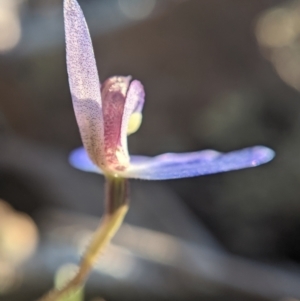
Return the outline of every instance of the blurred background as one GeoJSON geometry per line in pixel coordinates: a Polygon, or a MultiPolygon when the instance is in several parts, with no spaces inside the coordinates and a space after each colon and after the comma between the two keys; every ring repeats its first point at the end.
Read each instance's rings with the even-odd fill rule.
{"type": "MultiPolygon", "coordinates": [[[[158,182],[131,181],[131,207],[124,225],[111,245],[100,260],[85,289],[85,300],[258,300],[294,301],[300,298],[300,1],[272,0],[80,0],[91,32],[101,81],[112,75],[130,75],[142,81],[147,92],[142,128],[128,140],[131,154],[154,155],[165,152],[182,152],[209,148],[221,151],[228,151],[254,145],[265,145],[275,149],[277,156],[273,162],[257,168],[190,179],[158,182]]],[[[103,209],[103,177],[75,170],[68,164],[68,153],[81,144],[69,91],[65,63],[62,0],[0,0],[0,199],[0,301],[34,300],[51,287],[57,270],[66,263],[78,263],[85,245],[100,219],[103,209]]]]}

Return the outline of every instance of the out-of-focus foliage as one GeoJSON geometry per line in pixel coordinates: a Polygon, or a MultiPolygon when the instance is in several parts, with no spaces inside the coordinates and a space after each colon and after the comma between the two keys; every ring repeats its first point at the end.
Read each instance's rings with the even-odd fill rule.
{"type": "MultiPolygon", "coordinates": [[[[56,289],[60,289],[67,283],[69,279],[71,279],[76,272],[78,268],[78,267],[72,264],[65,264],[56,272],[55,281],[55,287],[56,289]]],[[[65,296],[58,300],[59,301],[83,301],[84,299],[84,291],[83,287],[81,288],[75,292],[71,292],[65,296]]]]}
{"type": "Polygon", "coordinates": [[[300,0],[296,0],[294,1],[287,1],[264,12],[258,19],[256,30],[256,35],[259,43],[262,49],[262,54],[271,61],[279,75],[285,82],[300,91],[300,50],[300,20],[299,16],[300,12],[300,0]]]}
{"type": "Polygon", "coordinates": [[[6,293],[12,289],[20,280],[21,275],[18,274],[18,269],[22,263],[26,261],[34,252],[36,248],[38,240],[38,232],[35,224],[30,217],[22,213],[16,211],[4,201],[0,200],[0,295],[6,293]]]}

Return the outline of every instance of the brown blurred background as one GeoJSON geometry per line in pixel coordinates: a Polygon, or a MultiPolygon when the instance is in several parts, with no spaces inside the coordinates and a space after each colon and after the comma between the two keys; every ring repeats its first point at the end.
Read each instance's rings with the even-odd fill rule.
{"type": "MultiPolygon", "coordinates": [[[[142,128],[129,139],[130,152],[134,154],[154,155],[165,152],[182,152],[210,148],[222,151],[228,151],[254,145],[265,145],[275,149],[277,156],[270,164],[253,169],[190,179],[154,183],[132,181],[132,206],[126,222],[135,229],[130,235],[147,235],[143,231],[153,231],[153,245],[158,244],[160,234],[176,239],[182,258],[178,257],[173,263],[157,262],[154,270],[152,259],[146,258],[147,265],[134,257],[123,261],[136,260],[136,269],[140,268],[145,285],[138,288],[136,282],[124,285],[123,280],[118,280],[102,271],[101,285],[96,285],[98,275],[93,275],[86,301],[93,296],[104,296],[109,300],[135,300],[136,295],[145,300],[148,295],[149,300],[192,300],[196,297],[200,300],[280,300],[291,297],[300,298],[300,24],[300,1],[262,0],[258,1],[242,0],[81,0],[81,4],[91,31],[101,81],[112,75],[130,75],[142,81],[147,92],[142,128]],[[217,270],[208,269],[185,283],[184,278],[194,266],[184,266],[187,255],[184,250],[185,243],[193,245],[196,260],[213,260],[217,270]],[[210,255],[217,251],[223,262],[218,265],[210,255]],[[202,259],[196,248],[211,248],[202,259]],[[268,276],[283,272],[281,282],[268,276]],[[235,268],[240,259],[249,265],[235,268]],[[159,273],[162,264],[166,270],[163,278],[159,273]],[[245,276],[244,283],[239,283],[237,278],[245,276]],[[269,272],[265,277],[260,268],[269,272]]],[[[0,197],[18,211],[30,216],[29,220],[39,230],[39,246],[32,257],[17,262],[12,269],[17,285],[1,292],[1,271],[0,276],[0,300],[31,300],[50,287],[55,269],[65,262],[78,262],[79,256],[66,237],[53,236],[53,229],[82,225],[83,229],[101,217],[104,182],[101,176],[83,173],[68,166],[68,153],[81,144],[70,97],[66,71],[63,29],[62,0],[0,0],[0,197]],[[36,275],[44,274],[38,283],[36,275]]],[[[126,245],[126,239],[118,238],[117,243],[127,250],[135,247],[126,245]]],[[[38,239],[35,231],[30,231],[29,244],[38,239]]],[[[0,268],[3,255],[0,230],[0,268]]],[[[19,227],[21,237],[26,236],[25,228],[19,227]]]]}

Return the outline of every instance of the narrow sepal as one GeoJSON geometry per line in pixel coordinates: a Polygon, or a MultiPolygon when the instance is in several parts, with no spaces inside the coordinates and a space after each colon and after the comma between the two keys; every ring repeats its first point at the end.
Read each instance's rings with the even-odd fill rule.
{"type": "Polygon", "coordinates": [[[64,0],[64,18],[65,28],[66,48],[67,66],[70,89],[75,113],[83,143],[92,161],[99,166],[104,165],[103,148],[103,121],[100,88],[100,84],[92,44],[90,36],[83,13],[76,0],[64,0]]]}

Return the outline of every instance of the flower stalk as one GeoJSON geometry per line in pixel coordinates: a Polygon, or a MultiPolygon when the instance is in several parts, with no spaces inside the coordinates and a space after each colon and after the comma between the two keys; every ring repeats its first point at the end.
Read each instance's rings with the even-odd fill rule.
{"type": "Polygon", "coordinates": [[[59,299],[67,294],[73,293],[79,289],[85,282],[91,270],[98,260],[99,256],[104,249],[110,242],[120,227],[128,210],[129,199],[128,196],[128,180],[120,177],[106,176],[106,189],[105,212],[98,228],[95,232],[91,242],[86,251],[83,257],[77,273],[75,275],[61,290],[55,289],[51,291],[38,301],[58,301],[59,299]]]}

